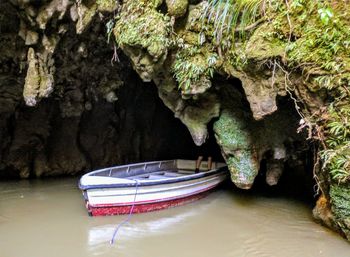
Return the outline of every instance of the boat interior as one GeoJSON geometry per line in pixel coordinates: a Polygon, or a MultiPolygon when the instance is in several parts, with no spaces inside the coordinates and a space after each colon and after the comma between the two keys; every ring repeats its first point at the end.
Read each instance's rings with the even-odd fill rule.
{"type": "Polygon", "coordinates": [[[195,170],[175,170],[171,171],[166,171],[152,172],[134,176],[127,177],[130,179],[147,180],[155,180],[168,178],[179,177],[195,173],[195,170]]]}
{"type": "Polygon", "coordinates": [[[207,161],[203,161],[203,157],[201,156],[196,160],[184,160],[180,159],[174,160],[160,161],[141,163],[134,164],[114,167],[109,168],[100,170],[93,173],[92,176],[99,176],[114,177],[131,179],[146,180],[154,180],[184,176],[196,173],[197,172],[203,172],[219,168],[225,166],[225,163],[212,162],[210,156],[207,161]]]}

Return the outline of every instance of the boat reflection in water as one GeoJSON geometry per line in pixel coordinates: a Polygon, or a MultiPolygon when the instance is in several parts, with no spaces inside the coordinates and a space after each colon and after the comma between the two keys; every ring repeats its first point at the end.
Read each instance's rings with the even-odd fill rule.
{"type": "MultiPolygon", "coordinates": [[[[189,219],[194,218],[201,212],[205,211],[207,205],[202,206],[196,206],[195,210],[186,208],[185,212],[181,212],[174,214],[172,209],[161,211],[164,215],[167,212],[172,214],[171,216],[163,215],[151,215],[154,213],[140,214],[134,214],[130,222],[121,227],[116,238],[116,243],[128,240],[147,237],[147,236],[167,233],[167,231],[173,231],[176,229],[177,225],[185,222],[189,219]],[[143,216],[141,220],[141,216],[143,216]]],[[[109,244],[115,230],[119,223],[115,224],[109,224],[90,227],[88,234],[88,245],[92,247],[102,244],[109,244]]],[[[118,221],[122,223],[126,216],[118,216],[118,221]]],[[[189,205],[196,205],[194,202],[189,205]]],[[[104,217],[109,219],[112,217],[104,217]]]]}

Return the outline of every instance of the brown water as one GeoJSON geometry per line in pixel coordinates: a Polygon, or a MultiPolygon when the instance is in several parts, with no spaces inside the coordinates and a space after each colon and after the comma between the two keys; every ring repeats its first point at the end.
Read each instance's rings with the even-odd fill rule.
{"type": "Polygon", "coordinates": [[[0,182],[0,257],[88,257],[92,256],[135,257],[254,257],[314,257],[319,256],[350,257],[350,245],[338,235],[312,221],[310,208],[302,203],[285,199],[250,196],[234,193],[229,189],[219,189],[200,201],[187,205],[157,212],[133,215],[130,222],[120,229],[114,245],[109,245],[115,226],[124,220],[126,216],[100,217],[89,217],[84,208],[81,194],[76,185],[77,179],[64,179],[60,180],[5,182],[0,182]]]}

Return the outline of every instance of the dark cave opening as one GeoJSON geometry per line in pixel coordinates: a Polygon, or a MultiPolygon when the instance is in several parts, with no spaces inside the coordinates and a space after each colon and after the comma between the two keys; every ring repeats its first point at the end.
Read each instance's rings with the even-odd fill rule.
{"type": "MultiPolygon", "coordinates": [[[[250,194],[263,195],[269,197],[284,197],[299,200],[313,206],[317,198],[317,187],[313,175],[315,151],[315,143],[306,140],[307,136],[305,130],[297,133],[297,129],[301,118],[295,108],[295,102],[288,96],[278,96],[276,101],[277,103],[277,111],[272,114],[268,115],[261,121],[255,121],[252,114],[250,107],[240,80],[236,78],[227,79],[217,75],[214,79],[216,85],[216,89],[220,91],[220,84],[230,84],[240,95],[241,107],[252,119],[256,127],[260,124],[269,122],[277,117],[278,120],[281,117],[294,127],[293,133],[298,134],[297,137],[286,135],[286,139],[283,143],[287,149],[291,149],[283,163],[283,172],[276,185],[269,186],[266,181],[267,171],[267,161],[271,156],[271,150],[264,152],[263,157],[260,163],[260,167],[259,172],[254,181],[252,188],[248,191],[239,189],[231,183],[228,187],[235,191],[239,191],[243,193],[250,194]],[[283,117],[286,112],[287,118],[283,117]]],[[[260,134],[257,136],[269,137],[269,134],[260,134]]],[[[281,133],[289,133],[282,130],[281,133]]]]}
{"type": "MultiPolygon", "coordinates": [[[[136,162],[177,158],[196,159],[200,154],[205,157],[212,156],[214,160],[223,160],[212,131],[206,143],[199,147],[195,145],[187,128],[163,103],[158,96],[157,89],[153,83],[143,83],[131,66],[128,58],[118,49],[118,62],[113,64],[109,62],[114,52],[114,45],[106,43],[105,28],[97,17],[96,22],[77,38],[74,25],[70,26],[65,37],[61,38],[53,57],[56,71],[54,75],[55,87],[48,99],[43,99],[34,107],[29,107],[24,104],[22,93],[25,73],[21,73],[14,83],[17,98],[11,106],[2,109],[3,114],[0,126],[0,178],[29,178],[78,175],[94,169],[114,165],[136,162]]],[[[20,63],[15,63],[11,68],[16,76],[20,63]]],[[[16,34],[10,35],[19,42],[23,42],[16,34]]],[[[2,61],[13,60],[10,55],[2,61]]],[[[7,79],[1,82],[8,85],[7,79]]],[[[23,55],[27,50],[23,47],[23,55]]]]}
{"type": "MultiPolygon", "coordinates": [[[[209,135],[205,143],[200,146],[196,146],[187,128],[179,119],[174,117],[174,113],[164,105],[162,101],[158,96],[158,92],[156,86],[152,83],[135,82],[133,91],[128,88],[122,88],[119,93],[120,100],[116,103],[115,110],[126,117],[135,119],[136,123],[135,129],[144,130],[141,137],[145,140],[146,144],[141,147],[140,153],[138,161],[158,160],[175,159],[179,158],[186,159],[196,159],[201,155],[205,158],[210,156],[217,161],[223,161],[219,147],[216,142],[211,126],[209,124],[209,135]],[[155,145],[158,150],[153,155],[149,153],[149,149],[154,148],[155,145]],[[132,97],[133,103],[128,102],[132,97]],[[148,99],[146,102],[144,99],[148,99]]],[[[128,130],[127,125],[122,123],[123,130],[128,130]]],[[[127,161],[132,161],[132,157],[127,161]]]]}
{"type": "MultiPolygon", "coordinates": [[[[284,169],[283,172],[277,184],[278,185],[270,186],[266,183],[266,174],[267,170],[266,159],[263,159],[261,164],[259,173],[255,180],[254,186],[251,191],[268,196],[277,196],[290,198],[299,200],[308,204],[313,207],[315,202],[317,199],[317,190],[313,172],[315,163],[315,143],[306,140],[306,131],[300,131],[301,136],[297,140],[284,142],[288,148],[293,150],[292,151],[288,159],[283,162],[284,169]]],[[[288,96],[283,97],[278,97],[277,102],[278,109],[277,112],[283,109],[293,110],[294,114],[289,117],[295,120],[294,122],[298,124],[301,118],[295,109],[295,102],[288,96]]]]}

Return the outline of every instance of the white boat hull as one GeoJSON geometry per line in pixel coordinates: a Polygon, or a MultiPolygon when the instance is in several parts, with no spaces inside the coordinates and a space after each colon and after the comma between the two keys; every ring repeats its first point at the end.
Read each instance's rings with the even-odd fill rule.
{"type": "MultiPolygon", "coordinates": [[[[195,200],[201,197],[202,193],[214,188],[226,179],[227,173],[224,168],[218,168],[208,171],[202,171],[195,173],[188,170],[164,171],[155,171],[147,173],[140,173],[139,175],[120,178],[116,177],[111,178],[114,183],[95,175],[97,183],[95,187],[93,185],[85,186],[80,186],[83,190],[89,212],[94,216],[99,215],[104,215],[125,214],[131,211],[136,212],[142,212],[156,210],[178,205],[195,200]],[[149,176],[146,178],[142,177],[149,176]]],[[[83,182],[92,184],[93,176],[83,180],[83,182]]]]}

